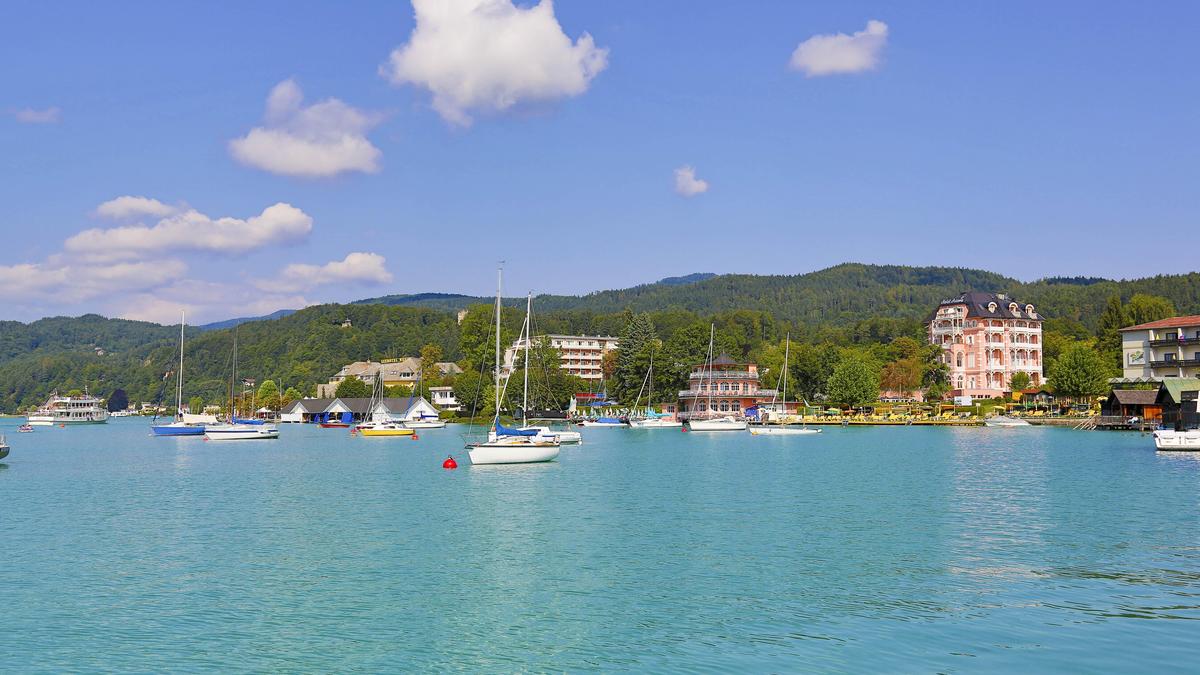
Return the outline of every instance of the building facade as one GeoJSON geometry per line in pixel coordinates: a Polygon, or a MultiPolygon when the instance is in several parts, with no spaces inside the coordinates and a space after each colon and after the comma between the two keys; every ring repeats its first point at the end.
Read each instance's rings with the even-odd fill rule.
{"type": "MultiPolygon", "coordinates": [[[[414,384],[419,376],[421,368],[421,359],[417,357],[407,357],[400,359],[385,359],[380,362],[368,361],[353,362],[344,366],[325,384],[317,384],[317,397],[332,398],[335,394],[338,385],[349,377],[355,377],[369,385],[373,385],[377,377],[381,377],[385,386],[405,385],[410,386],[414,384]]],[[[437,362],[440,376],[456,375],[462,372],[461,368],[453,362],[437,362]]]]}
{"type": "MultiPolygon", "coordinates": [[[[602,363],[605,354],[616,349],[619,342],[618,338],[609,336],[563,335],[544,335],[532,337],[531,347],[548,343],[559,352],[560,362],[559,367],[570,374],[589,380],[599,381],[603,378],[602,363]]],[[[503,359],[503,370],[505,374],[512,372],[516,365],[518,353],[525,349],[525,339],[517,339],[505,352],[503,359]]]]}
{"type": "Polygon", "coordinates": [[[432,404],[442,410],[461,411],[461,404],[456,398],[453,388],[448,386],[437,386],[429,388],[432,404]]]}
{"type": "Polygon", "coordinates": [[[1193,315],[1164,319],[1121,329],[1123,375],[1127,378],[1146,378],[1159,379],[1167,377],[1178,377],[1191,378],[1200,375],[1200,316],[1193,315]]]}
{"type": "Polygon", "coordinates": [[[978,399],[999,397],[1009,390],[1012,376],[1019,371],[1030,375],[1031,386],[1038,387],[1044,383],[1042,319],[1032,304],[1019,302],[1002,294],[967,292],[957,297],[942,301],[926,321],[930,343],[943,347],[942,360],[949,368],[949,378],[953,396],[967,396],[978,399]]]}
{"type": "Polygon", "coordinates": [[[769,402],[776,397],[776,390],[760,388],[757,365],[752,363],[738,363],[727,355],[722,354],[710,364],[695,365],[689,376],[689,388],[679,392],[679,417],[683,419],[727,416],[742,417],[747,415],[747,411],[769,402]]]}

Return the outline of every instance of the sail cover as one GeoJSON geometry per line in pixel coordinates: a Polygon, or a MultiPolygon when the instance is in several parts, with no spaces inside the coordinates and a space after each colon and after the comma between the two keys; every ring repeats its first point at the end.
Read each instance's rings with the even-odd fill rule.
{"type": "Polygon", "coordinates": [[[508,428],[497,422],[495,423],[496,433],[499,436],[535,436],[539,433],[537,429],[523,430],[508,428]]]}

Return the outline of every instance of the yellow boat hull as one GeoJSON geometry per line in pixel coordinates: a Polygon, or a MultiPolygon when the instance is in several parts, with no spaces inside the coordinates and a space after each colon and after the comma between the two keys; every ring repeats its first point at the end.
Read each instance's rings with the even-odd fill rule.
{"type": "Polygon", "coordinates": [[[363,436],[372,437],[405,436],[411,436],[414,434],[414,430],[410,429],[385,429],[381,430],[359,430],[358,433],[363,436]]]}

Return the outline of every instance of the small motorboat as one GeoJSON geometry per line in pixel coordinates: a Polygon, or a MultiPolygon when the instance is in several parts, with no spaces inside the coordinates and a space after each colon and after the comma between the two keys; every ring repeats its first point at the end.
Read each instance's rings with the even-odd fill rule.
{"type": "Polygon", "coordinates": [[[992,427],[1028,427],[1032,426],[1028,421],[1018,418],[1001,415],[987,418],[984,421],[985,426],[992,427]]]}
{"type": "Polygon", "coordinates": [[[1200,451],[1200,429],[1182,430],[1159,429],[1154,431],[1153,434],[1156,450],[1163,451],[1200,451]]]}
{"type": "Polygon", "coordinates": [[[756,424],[748,427],[751,435],[762,436],[810,435],[820,433],[822,429],[816,428],[809,428],[805,426],[756,424]]]}
{"type": "Polygon", "coordinates": [[[4,436],[0,436],[0,460],[4,459],[9,455],[10,451],[10,447],[7,442],[4,436]]]}
{"type": "Polygon", "coordinates": [[[677,429],[682,427],[683,422],[664,418],[648,418],[631,420],[630,419],[629,426],[635,429],[677,429]]]}
{"type": "Polygon", "coordinates": [[[278,428],[272,425],[254,424],[220,424],[204,427],[204,435],[206,439],[212,441],[235,440],[256,440],[277,439],[279,435],[278,428]]]}
{"type": "Polygon", "coordinates": [[[696,419],[688,420],[688,427],[690,431],[742,431],[747,430],[747,421],[728,416],[723,417],[708,419],[696,419]]]}
{"type": "Polygon", "coordinates": [[[387,421],[381,421],[377,422],[367,422],[357,425],[351,432],[366,437],[382,437],[413,436],[415,431],[399,423],[387,421]]]}
{"type": "Polygon", "coordinates": [[[402,423],[408,428],[413,429],[440,429],[446,426],[445,422],[435,417],[423,417],[413,420],[406,420],[402,423]]]}
{"type": "Polygon", "coordinates": [[[562,430],[556,430],[546,426],[525,426],[518,429],[520,431],[526,431],[533,430],[539,433],[534,437],[545,440],[556,441],[561,444],[582,443],[582,437],[580,433],[576,431],[562,430]]]}
{"type": "Polygon", "coordinates": [[[621,427],[628,426],[620,418],[610,417],[599,417],[593,420],[591,419],[586,419],[580,424],[585,427],[621,427]]]}
{"type": "Polygon", "coordinates": [[[34,427],[31,425],[26,423],[19,426],[17,431],[20,433],[31,433],[34,431],[34,427]]]}
{"type": "Polygon", "coordinates": [[[333,422],[324,422],[319,424],[320,428],[348,428],[350,424],[338,421],[333,422]]]}
{"type": "Polygon", "coordinates": [[[156,425],[151,425],[151,432],[153,436],[197,436],[204,435],[207,427],[203,425],[190,424],[182,421],[177,421],[168,424],[156,425]]]}

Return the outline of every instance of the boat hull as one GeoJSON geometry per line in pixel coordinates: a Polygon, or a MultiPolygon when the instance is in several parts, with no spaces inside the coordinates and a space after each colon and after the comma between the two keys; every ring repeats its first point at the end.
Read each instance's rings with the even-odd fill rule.
{"type": "Polygon", "coordinates": [[[322,428],[347,428],[351,425],[344,423],[321,423],[319,426],[322,428]]]}
{"type": "Polygon", "coordinates": [[[552,461],[556,459],[561,451],[559,445],[534,443],[522,444],[492,444],[484,443],[471,448],[468,453],[473,465],[513,464],[540,463],[552,461]]]}
{"type": "Polygon", "coordinates": [[[801,427],[791,428],[784,426],[752,426],[748,428],[752,435],[759,436],[781,436],[810,435],[820,433],[820,429],[801,427]]]}
{"type": "Polygon", "coordinates": [[[647,419],[643,420],[630,420],[629,427],[637,429],[676,429],[682,427],[683,422],[677,421],[672,421],[660,419],[647,419]]]}
{"type": "Polygon", "coordinates": [[[1160,451],[1200,451],[1200,430],[1181,431],[1167,430],[1155,430],[1153,434],[1156,449],[1160,451]]]}
{"type": "Polygon", "coordinates": [[[0,445],[0,460],[5,459],[9,455],[10,451],[10,447],[6,445],[0,445]]]}
{"type": "Polygon", "coordinates": [[[242,440],[265,440],[276,439],[280,436],[278,429],[272,426],[262,425],[233,425],[220,427],[206,427],[204,433],[205,438],[211,441],[242,440]]]}
{"type": "Polygon", "coordinates": [[[60,419],[56,419],[46,416],[31,416],[26,419],[29,424],[36,426],[74,425],[97,424],[105,424],[108,418],[84,419],[70,419],[64,418],[60,419]]]}
{"type": "Polygon", "coordinates": [[[206,430],[204,426],[200,426],[181,424],[169,424],[165,425],[155,425],[151,427],[152,436],[165,437],[192,436],[199,436],[204,435],[206,430]]]}
{"type": "Polygon", "coordinates": [[[359,428],[356,430],[358,435],[366,437],[391,437],[412,436],[415,434],[414,430],[406,428],[382,428],[370,429],[359,428]]]}
{"type": "Polygon", "coordinates": [[[743,431],[747,429],[747,422],[743,420],[739,420],[732,418],[718,418],[720,419],[698,420],[688,420],[688,426],[691,431],[702,431],[706,432],[725,431],[743,431]]]}
{"type": "Polygon", "coordinates": [[[983,420],[986,427],[1031,427],[1032,425],[1028,422],[1018,418],[1004,417],[1000,416],[983,420]]]}
{"type": "Polygon", "coordinates": [[[404,425],[411,429],[438,429],[443,428],[447,425],[444,421],[438,420],[424,420],[422,421],[405,421],[404,425]]]}

